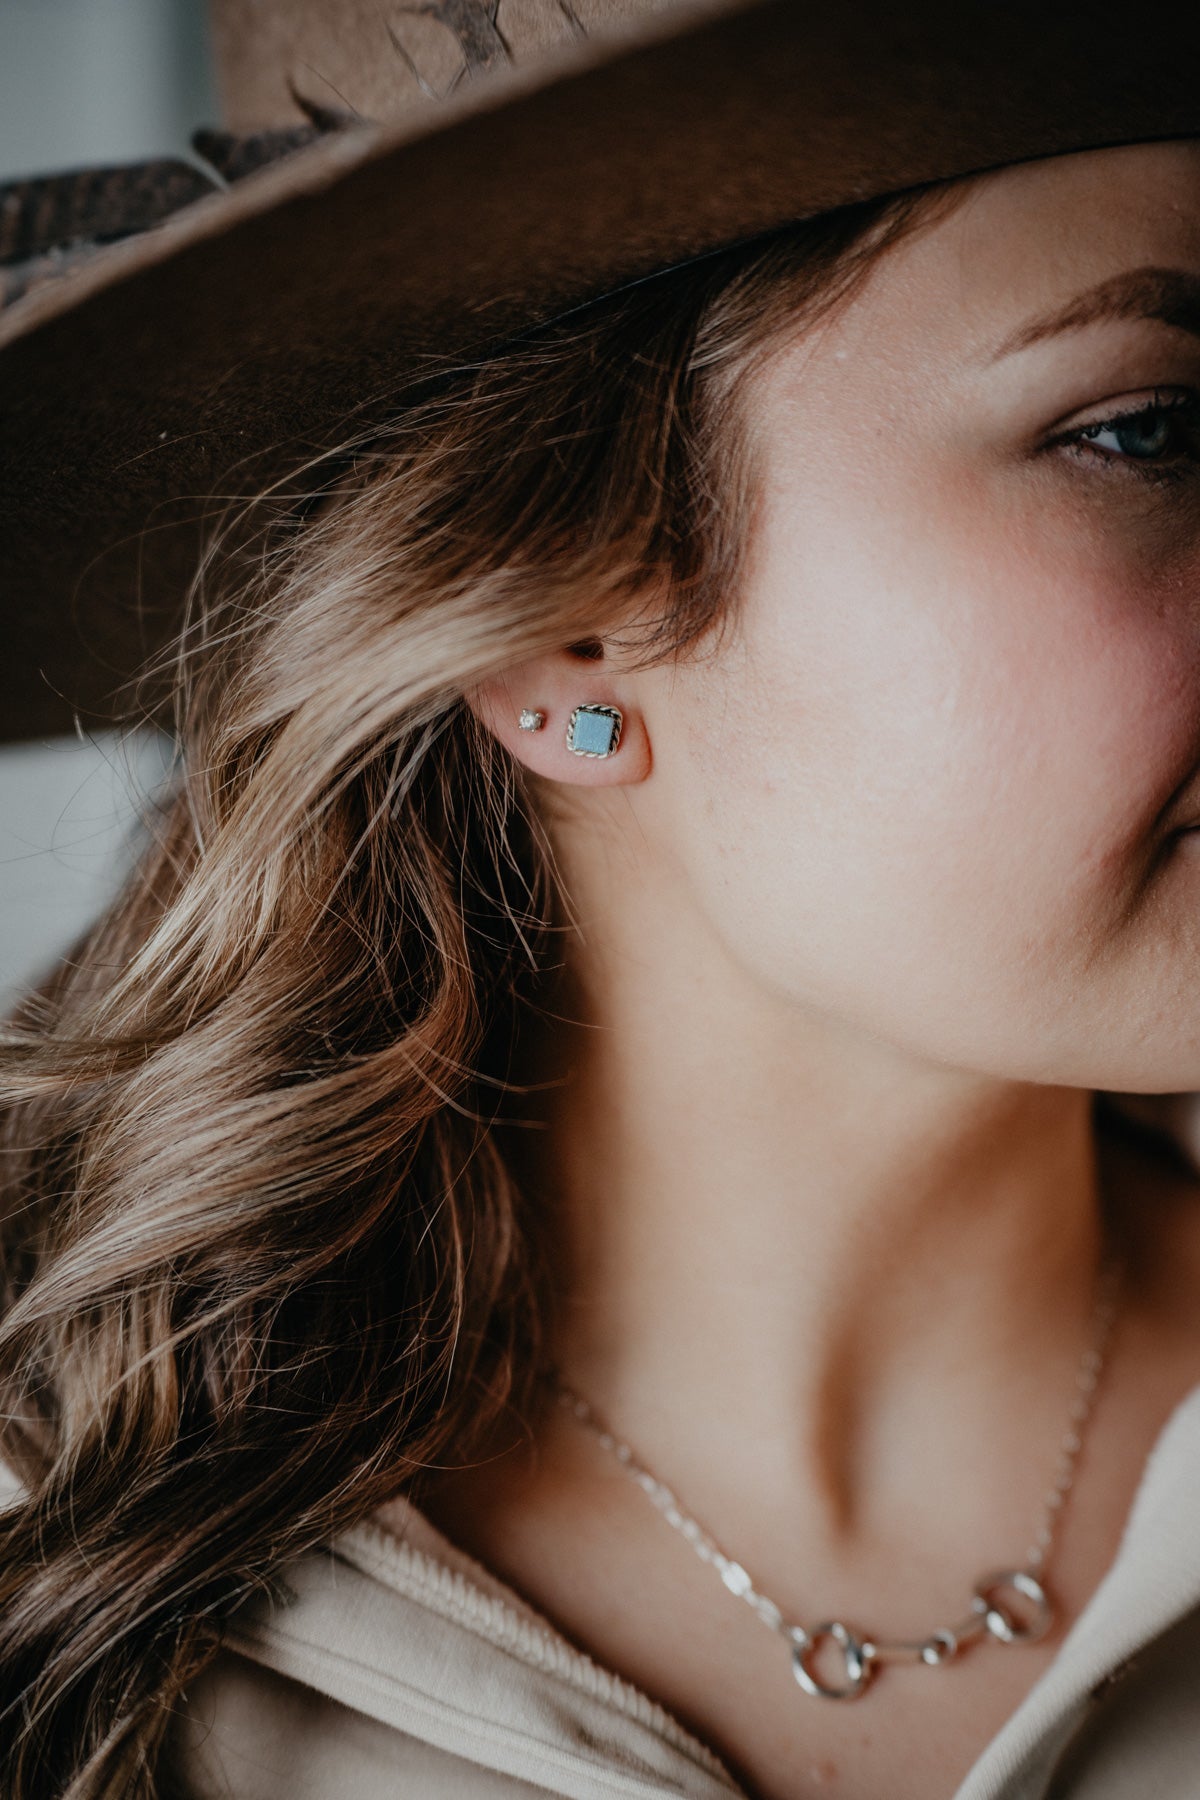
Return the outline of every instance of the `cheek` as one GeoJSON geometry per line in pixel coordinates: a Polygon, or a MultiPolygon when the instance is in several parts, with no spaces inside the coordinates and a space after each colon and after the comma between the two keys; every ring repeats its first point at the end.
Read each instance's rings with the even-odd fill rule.
{"type": "Polygon", "coordinates": [[[1023,533],[990,507],[925,482],[918,507],[879,506],[880,484],[860,530],[846,531],[846,492],[777,504],[766,516],[757,573],[745,600],[739,654],[708,673],[688,741],[689,769],[700,795],[690,869],[727,944],[796,995],[869,1015],[885,985],[903,1017],[919,1001],[932,1022],[942,1004],[951,1018],[965,991],[999,1005],[1052,1006],[1048,975],[1066,982],[1073,958],[1089,959],[1127,919],[1154,848],[1154,818],[1200,755],[1200,676],[1194,630],[1167,575],[1114,553],[1111,541],[1035,517],[1023,533]]]}
{"type": "Polygon", "coordinates": [[[960,821],[1022,866],[1022,883],[1051,943],[1056,927],[1104,934],[1127,918],[1163,840],[1161,813],[1200,759],[1200,635],[1171,557],[1103,520],[1093,501],[1090,507],[1059,512],[1031,507],[993,534],[960,523],[953,541],[963,594],[953,650],[961,687],[943,749],[961,760],[960,821]]]}

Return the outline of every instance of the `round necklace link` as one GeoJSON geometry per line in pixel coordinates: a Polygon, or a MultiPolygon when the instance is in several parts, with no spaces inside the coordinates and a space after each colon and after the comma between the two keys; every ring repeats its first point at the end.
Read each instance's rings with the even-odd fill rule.
{"type": "Polygon", "coordinates": [[[1055,1619],[1055,1608],[1044,1581],[1065,1502],[1072,1488],[1118,1310],[1125,1263],[1113,1252],[1100,1263],[1089,1340],[1078,1366],[1075,1388],[1050,1487],[1045,1494],[1037,1531],[1021,1567],[993,1570],[975,1585],[968,1613],[953,1625],[937,1627],[919,1640],[887,1640],[861,1635],[842,1620],[828,1619],[809,1629],[787,1618],[780,1606],[756,1589],[746,1568],[730,1557],[683,1507],[675,1493],[640,1461],[632,1449],[602,1422],[588,1401],[559,1379],[553,1382],[557,1399],[623,1467],[667,1521],[687,1540],[698,1557],[714,1568],[729,1591],[751,1607],[764,1624],[783,1636],[791,1648],[792,1670],[799,1688],[814,1697],[837,1700],[856,1699],[866,1690],[878,1664],[904,1661],[934,1667],[955,1658],[968,1644],[985,1637],[1002,1644],[1033,1643],[1047,1634],[1055,1619]],[[837,1644],[844,1667],[843,1679],[822,1681],[814,1668],[819,1651],[828,1643],[837,1644]],[[1019,1596],[1026,1608],[1024,1617],[1003,1603],[1010,1596],[1019,1596]]]}

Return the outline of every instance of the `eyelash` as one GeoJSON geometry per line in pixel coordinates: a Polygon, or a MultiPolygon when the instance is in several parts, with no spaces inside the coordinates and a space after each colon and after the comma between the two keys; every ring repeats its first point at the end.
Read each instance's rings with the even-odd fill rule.
{"type": "Polygon", "coordinates": [[[1078,460],[1096,461],[1128,471],[1139,478],[1153,482],[1179,482],[1200,473],[1200,395],[1190,389],[1166,397],[1156,390],[1152,399],[1132,408],[1075,429],[1052,440],[1052,444],[1066,449],[1078,460]],[[1197,439],[1195,446],[1179,453],[1178,460],[1168,463],[1114,451],[1096,449],[1087,440],[1099,433],[1134,424],[1156,414],[1173,416],[1173,421],[1194,426],[1197,439]]]}

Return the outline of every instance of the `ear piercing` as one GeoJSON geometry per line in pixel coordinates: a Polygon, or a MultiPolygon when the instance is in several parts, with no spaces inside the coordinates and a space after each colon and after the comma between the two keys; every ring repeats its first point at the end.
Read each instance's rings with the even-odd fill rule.
{"type": "MultiPolygon", "coordinates": [[[[622,712],[614,706],[586,702],[574,708],[569,719],[566,732],[566,746],[575,754],[600,758],[613,754],[619,746],[623,720],[622,712]]],[[[518,728],[523,731],[537,731],[544,727],[546,720],[545,712],[525,707],[518,715],[518,728]]]]}
{"type": "Polygon", "coordinates": [[[607,757],[616,751],[620,741],[623,715],[617,707],[590,703],[577,706],[571,713],[567,728],[566,739],[567,748],[577,754],[594,757],[607,757]]]}

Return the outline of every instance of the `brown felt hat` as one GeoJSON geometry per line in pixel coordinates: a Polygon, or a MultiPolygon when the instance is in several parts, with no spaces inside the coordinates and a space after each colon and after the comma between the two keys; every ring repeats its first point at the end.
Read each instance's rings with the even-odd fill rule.
{"type": "Polygon", "coordinates": [[[837,0],[423,0],[216,0],[213,21],[226,128],[196,134],[197,160],[63,174],[0,189],[0,732],[10,737],[103,724],[123,681],[170,633],[214,502],[294,465],[433,363],[480,351],[597,293],[796,219],[916,184],[1083,148],[1200,133],[1200,10],[1132,7],[1127,0],[837,0]]]}

